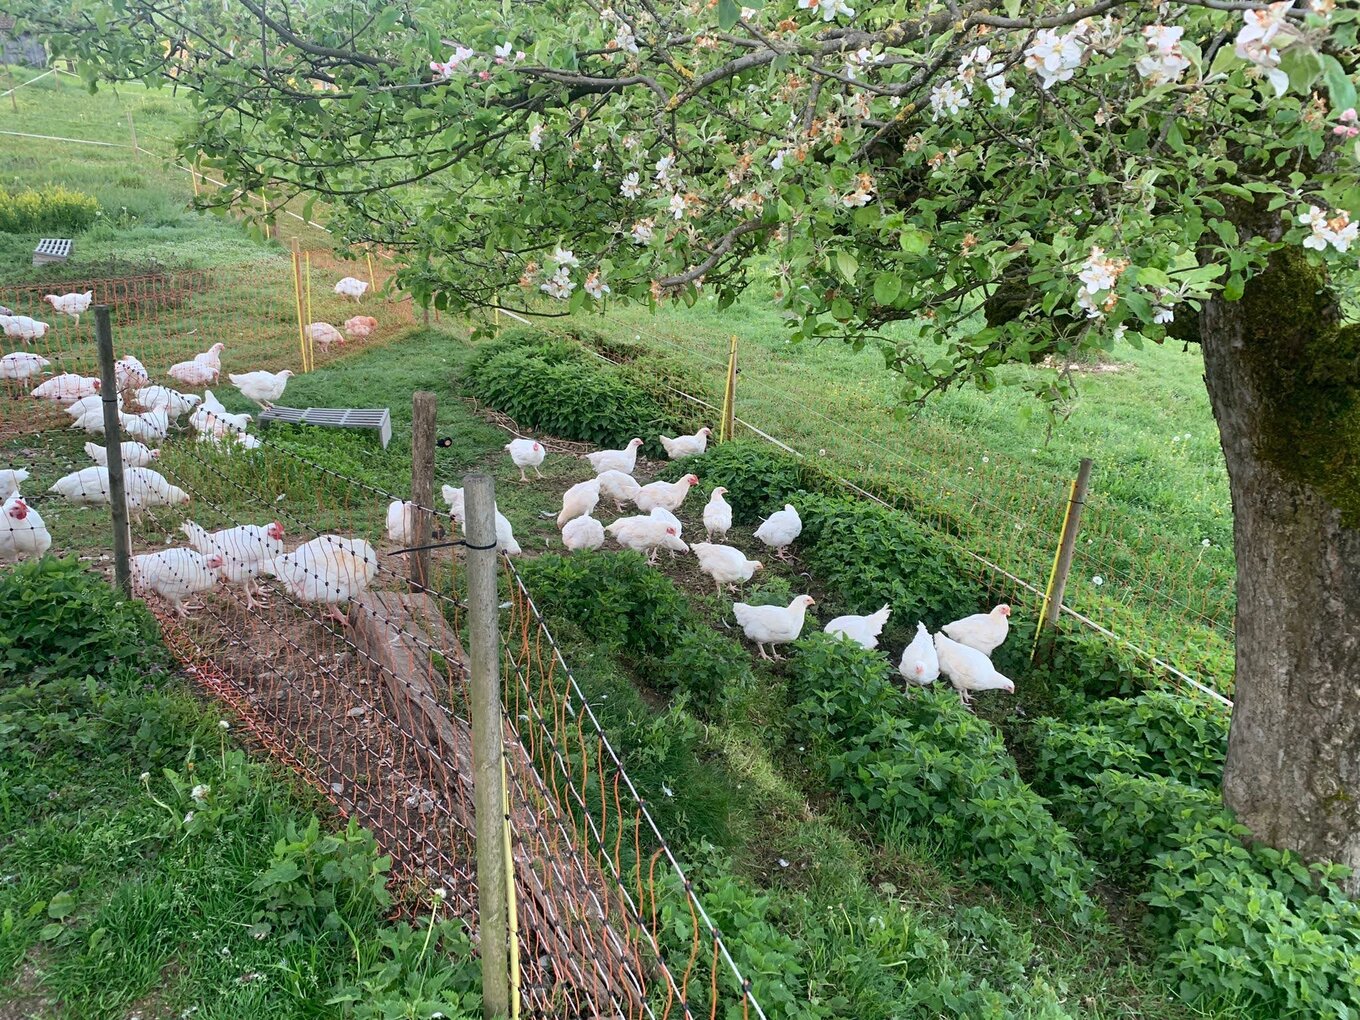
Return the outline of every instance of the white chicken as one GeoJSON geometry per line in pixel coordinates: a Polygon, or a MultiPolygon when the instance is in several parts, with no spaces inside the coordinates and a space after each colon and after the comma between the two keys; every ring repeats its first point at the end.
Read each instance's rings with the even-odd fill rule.
{"type": "MultiPolygon", "coordinates": [[[[140,442],[130,441],[120,443],[120,451],[122,462],[125,467],[149,467],[160,455],[160,451],[152,449],[140,442]]],[[[93,442],[86,442],[83,449],[96,465],[106,466],[108,461],[108,449],[93,442]]]]}
{"type": "Polygon", "coordinates": [[[776,558],[788,559],[787,549],[801,533],[803,524],[793,504],[786,504],[782,510],[771,515],[755,530],[754,537],[775,551],[776,558]]]}
{"type": "Polygon", "coordinates": [[[217,382],[220,374],[220,356],[224,349],[223,343],[216,343],[207,351],[196,355],[192,360],[177,363],[166,371],[169,377],[189,386],[206,386],[217,382]]]}
{"type": "Polygon", "coordinates": [[[544,461],[546,452],[542,444],[530,438],[516,438],[504,447],[508,451],[513,463],[521,470],[521,481],[527,482],[526,467],[532,467],[539,478],[543,477],[538,468],[544,461]]]}
{"type": "Polygon", "coordinates": [[[228,378],[244,397],[257,403],[264,407],[269,407],[283,395],[287,382],[294,374],[291,370],[283,370],[276,373],[261,371],[237,374],[229,374],[228,378]]]}
{"type": "Polygon", "coordinates": [[[863,648],[871,650],[877,648],[878,638],[890,615],[891,607],[885,604],[881,609],[870,615],[845,615],[835,618],[825,626],[824,632],[857,642],[863,648]]]}
{"type": "Polygon", "coordinates": [[[137,440],[153,443],[163,442],[168,436],[170,424],[169,417],[165,410],[143,412],[137,415],[119,414],[120,427],[123,433],[137,440]]]}
{"type": "Polygon", "coordinates": [[[599,549],[603,545],[605,538],[605,531],[603,525],[593,517],[587,515],[572,519],[562,528],[562,540],[565,547],[572,551],[583,551],[599,549]]]}
{"type": "Polygon", "coordinates": [[[369,283],[356,278],[347,276],[335,283],[334,292],[339,295],[353,298],[357,303],[369,288],[369,283]]]}
{"type": "Polygon", "coordinates": [[[788,607],[774,606],[754,606],[744,603],[735,603],[733,607],[735,618],[748,639],[756,643],[762,658],[782,661],[776,650],[772,656],[766,653],[765,646],[769,645],[773,650],[777,644],[790,643],[798,638],[804,625],[806,609],[816,603],[810,595],[803,594],[795,597],[788,607]]]}
{"type": "Polygon", "coordinates": [[[15,561],[27,557],[40,557],[51,547],[52,538],[43,520],[36,510],[32,509],[17,491],[10,494],[0,506],[0,561],[15,561]]]}
{"type": "Polygon", "coordinates": [[[30,476],[30,472],[25,469],[0,469],[0,499],[6,499],[13,494],[19,492],[21,486],[30,476]]]}
{"type": "Polygon", "coordinates": [[[186,521],[181,526],[192,547],[201,554],[220,557],[220,575],[226,582],[242,585],[246,598],[246,610],[252,610],[256,607],[254,579],[260,576],[267,564],[284,552],[283,540],[285,532],[281,523],[275,521],[263,526],[244,525],[209,533],[193,521],[186,521]]]}
{"type": "Polygon", "coordinates": [[[648,512],[660,506],[672,512],[682,504],[692,486],[698,484],[698,476],[689,474],[674,483],[657,481],[641,487],[634,497],[634,503],[641,511],[648,512]]]}
{"type": "Polygon", "coordinates": [[[598,479],[590,479],[572,486],[564,493],[562,509],[557,518],[557,524],[560,529],[573,518],[590,515],[598,503],[600,492],[598,479]]]}
{"type": "Polygon", "coordinates": [[[612,470],[631,475],[636,465],[637,450],[644,443],[639,437],[630,440],[626,447],[620,450],[604,450],[584,455],[597,474],[612,470]]]}
{"type": "Polygon", "coordinates": [[[220,437],[229,434],[240,434],[245,432],[253,418],[249,413],[231,414],[214,400],[211,407],[206,399],[204,404],[196,409],[189,419],[189,423],[196,431],[220,437]]]}
{"type": "Polygon", "coordinates": [[[669,458],[675,460],[690,456],[701,454],[706,450],[708,438],[711,434],[711,428],[703,427],[696,434],[672,438],[662,435],[658,437],[669,458]]]}
{"type": "Polygon", "coordinates": [[[320,603],[328,607],[328,617],[348,627],[348,619],[339,613],[337,606],[364,592],[378,575],[378,556],[368,541],[327,534],[305,543],[289,554],[278,556],[264,564],[262,573],[278,578],[293,597],[302,601],[320,603]]]}
{"type": "Polygon", "coordinates": [[[50,328],[50,324],[22,315],[0,315],[0,327],[6,336],[23,341],[27,343],[37,339],[41,339],[50,328]]]}
{"type": "Polygon", "coordinates": [[[725,538],[732,525],[732,507],[723,499],[728,490],[724,487],[720,486],[714,488],[703,512],[703,521],[709,541],[725,538]]]}
{"type": "Polygon", "coordinates": [[[416,506],[410,501],[393,500],[388,506],[386,516],[386,532],[388,539],[395,543],[400,547],[405,548],[415,544],[416,519],[416,506]]]}
{"type": "MultiPolygon", "coordinates": [[[[675,536],[683,540],[683,524],[676,516],[664,507],[654,507],[649,514],[652,518],[664,521],[675,529],[675,536]]],[[[667,546],[671,559],[674,560],[678,549],[672,546],[667,546]]]]}
{"type": "Polygon", "coordinates": [[[45,381],[31,391],[31,396],[36,399],[53,401],[66,406],[81,398],[96,394],[100,391],[101,385],[100,380],[71,373],[64,373],[45,381]]]}
{"type": "Polygon", "coordinates": [[[150,386],[150,376],[143,364],[135,357],[131,355],[125,355],[114,364],[116,387],[120,393],[129,390],[135,390],[150,386]]]}
{"type": "Polygon", "coordinates": [[[462,487],[457,488],[447,485],[443,485],[441,491],[442,496],[449,508],[451,517],[457,521],[461,521],[464,515],[464,491],[462,487]]]}
{"type": "Polygon", "coordinates": [[[666,521],[648,516],[634,516],[618,519],[604,529],[620,546],[639,552],[646,552],[649,563],[655,563],[657,551],[662,547],[679,552],[687,551],[688,547],[678,536],[674,526],[666,521]]]}
{"type": "Polygon", "coordinates": [[[165,410],[172,421],[191,411],[202,402],[203,398],[197,395],[186,395],[168,387],[156,385],[137,389],[135,393],[136,402],[148,411],[165,410]]]}
{"type": "Polygon", "coordinates": [[[612,499],[619,510],[623,510],[626,503],[632,501],[641,487],[631,475],[621,471],[612,469],[601,472],[597,477],[600,487],[601,497],[607,496],[612,499]]]}
{"type": "Polygon", "coordinates": [[[319,321],[308,324],[305,328],[307,336],[314,342],[320,344],[325,348],[331,344],[342,344],[346,341],[344,335],[330,323],[319,321]]]}
{"type": "Polygon", "coordinates": [[[218,582],[223,560],[220,555],[204,555],[196,550],[179,547],[133,557],[132,574],[134,583],[139,589],[152,591],[168,601],[179,616],[187,618],[188,612],[183,599],[210,589],[218,582]]]}
{"type": "Polygon", "coordinates": [[[725,585],[733,591],[751,579],[755,571],[763,569],[761,561],[748,559],[742,551],[731,546],[706,542],[695,542],[690,547],[697,557],[699,569],[714,580],[720,599],[725,585]]]}
{"type": "Polygon", "coordinates": [[[900,674],[908,684],[930,685],[940,676],[939,660],[935,644],[924,623],[918,622],[916,635],[903,651],[898,668],[900,674]]]}
{"type": "Polygon", "coordinates": [[[72,429],[83,430],[92,434],[103,434],[105,430],[105,421],[102,409],[86,411],[73,420],[72,429]]]}
{"type": "MultiPolygon", "coordinates": [[[[78,420],[91,412],[96,412],[102,415],[103,404],[102,397],[96,393],[78,399],[65,408],[67,414],[71,416],[73,420],[78,420]]],[[[116,395],[117,408],[121,411],[124,407],[124,402],[121,393],[116,395]]]]}
{"type": "Polygon", "coordinates": [[[80,293],[69,293],[62,295],[49,294],[44,296],[43,300],[51,304],[55,311],[70,316],[79,322],[80,315],[88,310],[93,300],[93,290],[80,293]]]}
{"type": "Polygon", "coordinates": [[[0,380],[25,380],[41,374],[44,368],[49,367],[51,363],[48,359],[33,353],[20,351],[7,354],[0,358],[0,380]]]}
{"type": "Polygon", "coordinates": [[[996,671],[987,655],[973,647],[959,643],[941,633],[934,636],[934,640],[940,672],[950,679],[965,705],[971,705],[970,692],[1000,689],[1014,694],[1015,687],[1012,681],[996,671]]]}
{"type": "MultiPolygon", "coordinates": [[[[498,550],[509,555],[519,555],[522,550],[515,538],[511,524],[497,508],[495,512],[495,527],[498,550]]],[[[462,526],[462,533],[467,536],[466,520],[460,517],[460,522],[462,526]]],[[[460,493],[461,499],[461,490],[455,490],[460,493]]],[[[446,490],[450,487],[445,486],[446,490]]]]}
{"type": "MultiPolygon", "coordinates": [[[[172,485],[160,473],[148,468],[127,468],[124,474],[126,503],[130,512],[137,518],[146,507],[189,502],[189,496],[184,490],[172,485]]],[[[48,491],[77,504],[106,504],[111,502],[108,470],[106,466],[93,466],[71,473],[58,480],[48,491]]]]}
{"type": "Polygon", "coordinates": [[[1006,640],[1008,632],[1008,619],[1011,614],[1011,607],[1006,604],[999,604],[988,613],[972,615],[944,625],[941,630],[949,639],[974,649],[988,656],[1006,640]]]}
{"type": "Polygon", "coordinates": [[[357,339],[364,339],[371,335],[376,329],[378,324],[377,319],[371,316],[353,316],[343,324],[344,333],[349,337],[357,339]]]}

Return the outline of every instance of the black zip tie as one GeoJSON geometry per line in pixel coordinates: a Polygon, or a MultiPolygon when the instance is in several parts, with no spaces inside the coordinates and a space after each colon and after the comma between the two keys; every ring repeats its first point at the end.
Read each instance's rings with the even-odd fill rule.
{"type": "Polygon", "coordinates": [[[464,540],[450,542],[438,543],[407,548],[393,551],[392,555],[397,555],[412,552],[464,546],[470,549],[483,551],[498,548],[498,543],[493,543],[489,545],[473,545],[464,540]]]}

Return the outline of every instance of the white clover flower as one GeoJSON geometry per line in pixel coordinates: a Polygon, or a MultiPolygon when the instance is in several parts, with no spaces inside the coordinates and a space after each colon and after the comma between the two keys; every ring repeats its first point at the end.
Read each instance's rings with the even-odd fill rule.
{"type": "Polygon", "coordinates": [[[1206,538],[1202,540],[1201,545],[1206,548],[1210,548],[1212,544],[1210,539],[1206,538]]]}
{"type": "Polygon", "coordinates": [[[638,198],[642,191],[639,172],[633,171],[625,175],[620,186],[620,191],[623,197],[630,199],[638,198]]]}
{"type": "Polygon", "coordinates": [[[780,858],[778,862],[781,868],[786,868],[790,866],[790,862],[786,859],[780,858]]]}
{"type": "Polygon", "coordinates": [[[1097,587],[1103,586],[1104,580],[1101,576],[1097,575],[1092,578],[1092,584],[1097,587]]]}
{"type": "Polygon", "coordinates": [[[228,720],[223,719],[218,722],[218,727],[224,731],[230,729],[230,724],[228,720]]]}
{"type": "Polygon", "coordinates": [[[144,771],[139,778],[142,783],[148,783],[150,778],[150,773],[144,771]]]}

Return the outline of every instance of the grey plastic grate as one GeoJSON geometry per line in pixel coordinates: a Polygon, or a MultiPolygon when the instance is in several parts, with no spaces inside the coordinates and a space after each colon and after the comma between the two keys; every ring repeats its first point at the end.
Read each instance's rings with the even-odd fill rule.
{"type": "Polygon", "coordinates": [[[69,239],[43,238],[34,250],[32,262],[34,266],[64,262],[68,260],[73,250],[73,241],[69,239]]]}
{"type": "Polygon", "coordinates": [[[390,409],[349,409],[319,408],[295,409],[276,405],[261,411],[256,422],[263,428],[275,422],[336,428],[369,429],[378,431],[383,449],[388,447],[391,436],[390,409]]]}

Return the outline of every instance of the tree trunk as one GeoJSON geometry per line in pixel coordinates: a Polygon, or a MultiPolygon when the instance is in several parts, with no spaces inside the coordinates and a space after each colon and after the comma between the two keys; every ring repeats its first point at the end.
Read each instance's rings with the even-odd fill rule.
{"type": "Polygon", "coordinates": [[[1242,301],[1208,301],[1199,320],[1206,380],[1228,468],[1235,523],[1237,586],[1235,701],[1224,780],[1224,799],[1259,842],[1296,851],[1310,861],[1334,861],[1351,867],[1350,895],[1360,891],[1360,327],[1339,328],[1339,311],[1323,276],[1297,251],[1275,253],[1266,272],[1249,282],[1242,301]]]}

